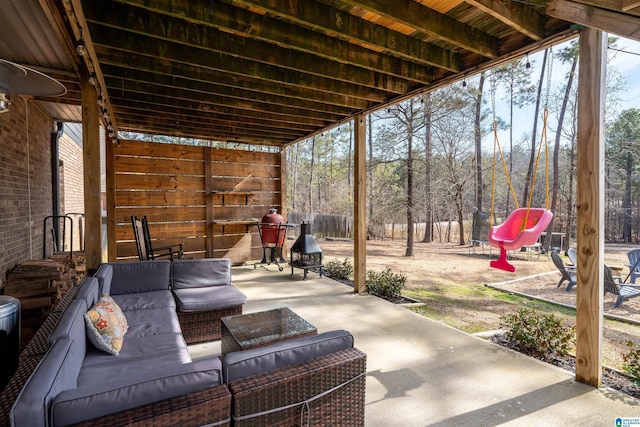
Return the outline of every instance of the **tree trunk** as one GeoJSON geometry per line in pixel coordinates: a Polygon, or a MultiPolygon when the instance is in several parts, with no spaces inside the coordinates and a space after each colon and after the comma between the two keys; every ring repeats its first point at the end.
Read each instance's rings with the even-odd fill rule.
{"type": "MultiPolygon", "coordinates": [[[[553,159],[553,176],[551,208],[551,211],[555,214],[546,230],[547,236],[552,236],[557,204],[557,197],[559,185],[559,155],[561,134],[564,123],[565,114],[570,96],[577,63],[577,57],[574,57],[572,63],[559,116],[554,146],[553,159]]],[[[548,254],[551,242],[551,238],[546,238],[544,244],[544,249],[548,254]]],[[[570,229],[570,222],[569,220],[568,228],[570,229]]],[[[568,242],[568,238],[564,240],[568,242]]]]}
{"type": "MultiPolygon", "coordinates": [[[[567,215],[567,229],[565,239],[566,250],[570,241],[573,221],[574,214],[575,210],[573,208],[574,179],[576,164],[576,141],[575,132],[574,132],[571,139],[570,162],[569,185],[568,192],[567,215]]],[[[573,116],[575,122],[577,102],[574,105],[573,116]]]]}
{"type": "Polygon", "coordinates": [[[407,200],[407,244],[405,256],[410,257],[414,256],[414,236],[413,193],[413,159],[412,150],[413,134],[412,115],[410,115],[406,125],[407,135],[407,200]]]}
{"type": "Polygon", "coordinates": [[[542,65],[540,73],[540,77],[538,85],[536,102],[534,120],[531,142],[531,151],[529,164],[524,185],[522,204],[528,206],[529,190],[532,184],[534,166],[536,154],[536,148],[537,128],[539,117],[539,110],[541,99],[541,95],[546,67],[547,60],[549,49],[547,48],[544,53],[542,65]]]}
{"type": "Polygon", "coordinates": [[[631,187],[633,167],[632,154],[627,152],[626,156],[625,177],[625,190],[623,204],[623,216],[624,220],[623,227],[623,241],[629,243],[632,241],[631,230],[631,187]]]}
{"type": "Polygon", "coordinates": [[[289,170],[293,170],[293,175],[291,191],[291,209],[294,211],[298,210],[296,205],[297,199],[296,197],[298,180],[298,170],[299,170],[298,166],[300,146],[302,144],[296,144],[295,155],[293,161],[293,167],[287,169],[289,170]]]}
{"type": "MultiPolygon", "coordinates": [[[[367,185],[370,190],[368,195],[369,205],[368,222],[369,226],[369,230],[368,234],[373,237],[378,237],[379,232],[374,216],[374,191],[372,191],[374,178],[373,153],[373,138],[372,121],[373,117],[370,113],[367,117],[368,119],[368,135],[369,162],[367,170],[368,170],[368,180],[367,185]]],[[[382,237],[384,237],[384,233],[382,233],[382,237]]]]}
{"type": "Polygon", "coordinates": [[[312,217],[314,212],[313,207],[313,180],[314,172],[315,152],[315,148],[316,136],[312,137],[311,160],[310,164],[309,185],[309,192],[308,196],[309,212],[310,217],[312,217]]]}
{"type": "Polygon", "coordinates": [[[433,221],[433,210],[431,182],[432,155],[431,112],[431,93],[426,93],[423,95],[425,135],[425,218],[425,232],[422,242],[427,243],[433,241],[432,223],[433,221]]]}
{"type": "Polygon", "coordinates": [[[465,245],[463,214],[463,185],[457,185],[456,188],[455,201],[457,213],[459,229],[459,242],[460,246],[465,245]]]}
{"type": "Polygon", "coordinates": [[[485,78],[485,73],[483,72],[480,76],[478,91],[476,98],[475,109],[475,122],[474,131],[475,145],[476,167],[476,207],[478,211],[482,211],[483,199],[483,185],[482,162],[482,137],[481,120],[483,89],[485,78]]]}

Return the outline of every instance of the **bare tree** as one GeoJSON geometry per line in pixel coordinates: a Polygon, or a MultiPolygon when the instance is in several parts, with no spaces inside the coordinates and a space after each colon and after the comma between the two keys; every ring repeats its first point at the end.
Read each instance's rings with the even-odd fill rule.
{"type": "Polygon", "coordinates": [[[482,211],[483,205],[483,191],[484,185],[483,181],[482,158],[482,114],[483,92],[485,77],[484,71],[480,76],[478,87],[475,99],[475,115],[474,130],[476,174],[476,208],[480,211],[482,211]]]}
{"type": "Polygon", "coordinates": [[[425,189],[425,232],[422,242],[427,243],[433,241],[433,209],[432,204],[433,202],[431,184],[432,162],[432,143],[431,132],[432,108],[431,93],[427,91],[422,97],[424,111],[423,116],[425,131],[425,181],[424,185],[425,189]]]}

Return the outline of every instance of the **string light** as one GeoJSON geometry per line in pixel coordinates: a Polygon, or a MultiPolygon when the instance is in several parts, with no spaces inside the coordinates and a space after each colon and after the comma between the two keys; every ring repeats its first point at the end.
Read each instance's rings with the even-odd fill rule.
{"type": "Polygon", "coordinates": [[[81,57],[84,57],[86,54],[86,48],[83,40],[81,38],[76,45],[76,50],[77,54],[81,57]]]}

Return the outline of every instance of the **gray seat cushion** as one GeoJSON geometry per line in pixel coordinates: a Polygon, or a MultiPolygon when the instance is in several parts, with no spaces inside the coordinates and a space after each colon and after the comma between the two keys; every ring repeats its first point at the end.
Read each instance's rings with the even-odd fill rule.
{"type": "Polygon", "coordinates": [[[127,332],[124,337],[123,349],[127,345],[127,341],[155,335],[171,333],[182,333],[177,315],[174,309],[168,308],[160,308],[158,309],[145,309],[128,311],[124,312],[129,327],[127,332]]]}
{"type": "Polygon", "coordinates": [[[116,374],[117,370],[111,372],[111,380],[105,381],[97,380],[79,387],[63,391],[53,398],[52,406],[52,417],[54,425],[67,425],[156,402],[189,393],[198,391],[221,384],[221,365],[218,358],[213,357],[196,361],[192,363],[180,363],[176,361],[169,366],[159,369],[147,370],[130,375],[116,374]]]}
{"type": "Polygon", "coordinates": [[[223,358],[223,368],[224,380],[226,384],[238,379],[299,363],[353,347],[353,336],[345,330],[336,330],[315,335],[282,342],[260,348],[229,353],[223,358]]]}
{"type": "Polygon", "coordinates": [[[113,356],[90,347],[87,349],[87,353],[78,377],[78,386],[83,386],[100,381],[110,381],[113,376],[124,377],[148,371],[155,371],[159,373],[173,365],[191,363],[191,358],[181,333],[150,336],[124,342],[121,350],[118,356],[113,356]]]}
{"type": "Polygon", "coordinates": [[[229,307],[233,307],[242,305],[246,303],[246,295],[230,284],[225,286],[218,286],[195,288],[191,288],[175,289],[174,292],[177,302],[178,311],[183,312],[190,312],[211,311],[229,307]]]}
{"type": "Polygon", "coordinates": [[[179,289],[231,285],[231,261],[227,258],[206,258],[204,259],[187,259],[177,260],[172,263],[172,287],[174,290],[179,289]]]}
{"type": "Polygon", "coordinates": [[[121,309],[124,312],[145,309],[158,309],[167,308],[175,310],[176,308],[176,303],[172,293],[168,290],[159,290],[161,291],[156,291],[137,293],[112,295],[112,298],[121,309]]]}

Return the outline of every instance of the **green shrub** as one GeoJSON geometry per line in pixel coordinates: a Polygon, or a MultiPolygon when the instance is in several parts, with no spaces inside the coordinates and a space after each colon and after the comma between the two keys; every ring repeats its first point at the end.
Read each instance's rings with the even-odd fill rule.
{"type": "Polygon", "coordinates": [[[534,310],[520,309],[517,313],[509,314],[502,317],[502,328],[506,329],[506,337],[512,344],[516,345],[521,352],[545,360],[549,360],[556,356],[566,356],[571,348],[571,345],[574,341],[574,328],[564,325],[562,320],[552,314],[547,315],[539,314],[534,310]]]}
{"type": "Polygon", "coordinates": [[[350,279],[354,272],[354,268],[350,261],[346,259],[342,262],[335,260],[330,260],[324,267],[325,272],[330,276],[337,279],[350,279]]]}
{"type": "Polygon", "coordinates": [[[369,294],[384,298],[389,297],[399,297],[403,288],[406,284],[406,276],[394,273],[388,268],[386,271],[379,272],[371,271],[372,270],[367,271],[367,278],[366,285],[369,294]]]}
{"type": "Polygon", "coordinates": [[[627,345],[630,349],[629,352],[622,355],[623,359],[622,367],[625,372],[630,375],[635,382],[640,385],[640,347],[635,347],[634,343],[631,340],[627,341],[627,345]]]}

